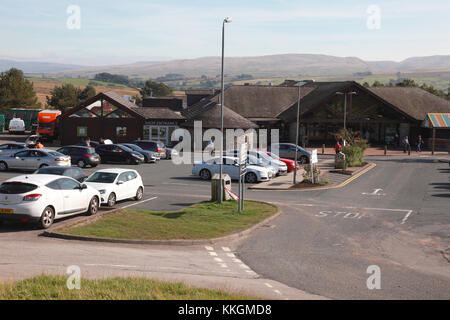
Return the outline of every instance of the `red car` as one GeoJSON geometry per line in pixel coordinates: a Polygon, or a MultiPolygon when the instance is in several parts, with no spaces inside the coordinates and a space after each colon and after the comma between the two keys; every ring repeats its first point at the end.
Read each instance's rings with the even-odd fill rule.
{"type": "MultiPolygon", "coordinates": [[[[268,151],[266,153],[271,157],[275,159],[283,162],[287,165],[288,171],[289,172],[290,172],[294,171],[295,161],[293,160],[288,159],[284,158],[281,158],[275,154],[268,151]]],[[[298,165],[297,167],[297,171],[299,169],[298,165]]]]}

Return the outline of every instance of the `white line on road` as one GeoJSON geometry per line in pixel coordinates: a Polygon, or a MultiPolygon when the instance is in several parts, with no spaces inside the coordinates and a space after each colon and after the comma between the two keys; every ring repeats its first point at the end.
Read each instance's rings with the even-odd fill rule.
{"type": "Polygon", "coordinates": [[[401,224],[404,224],[409,217],[412,213],[414,211],[410,210],[405,216],[402,221],[401,224]]]}
{"type": "Polygon", "coordinates": [[[212,256],[217,256],[217,253],[215,252],[210,251],[212,252],[207,252],[212,256]]]}
{"type": "Polygon", "coordinates": [[[219,262],[223,262],[224,261],[220,258],[216,258],[218,257],[214,258],[215,261],[219,262]]]}
{"type": "Polygon", "coordinates": [[[273,286],[268,283],[264,283],[267,287],[272,288],[273,286]]]}
{"type": "Polygon", "coordinates": [[[131,207],[139,204],[153,200],[159,198],[157,197],[153,197],[151,198],[137,202],[126,206],[121,207],[119,207],[123,209],[131,207]]]}
{"type": "Polygon", "coordinates": [[[213,247],[209,246],[205,246],[205,249],[209,251],[213,251],[215,249],[213,247]]]}
{"type": "Polygon", "coordinates": [[[226,247],[222,247],[223,251],[228,252],[230,252],[230,248],[226,247]]]}
{"type": "Polygon", "coordinates": [[[231,258],[235,258],[236,257],[234,253],[227,253],[226,255],[231,258]]]}

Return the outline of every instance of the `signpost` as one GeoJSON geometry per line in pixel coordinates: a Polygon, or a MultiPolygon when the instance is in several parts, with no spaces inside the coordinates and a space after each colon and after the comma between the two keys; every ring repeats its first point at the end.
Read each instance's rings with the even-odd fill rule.
{"type": "Polygon", "coordinates": [[[315,183],[314,178],[314,170],[313,172],[314,165],[318,163],[318,160],[317,149],[315,149],[311,151],[310,166],[311,176],[311,180],[313,184],[315,183]]]}
{"type": "Polygon", "coordinates": [[[245,176],[246,172],[248,147],[246,143],[244,143],[240,145],[239,152],[239,186],[238,191],[239,195],[238,206],[238,211],[241,212],[244,208],[244,196],[245,176]]]}

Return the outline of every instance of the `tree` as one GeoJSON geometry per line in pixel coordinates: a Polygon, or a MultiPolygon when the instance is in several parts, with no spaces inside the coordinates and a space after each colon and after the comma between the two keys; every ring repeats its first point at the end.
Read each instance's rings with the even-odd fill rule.
{"type": "Polygon", "coordinates": [[[379,81],[377,79],[372,85],[372,87],[384,87],[385,85],[379,81]]]}
{"type": "Polygon", "coordinates": [[[168,96],[172,94],[173,93],[173,89],[165,84],[152,81],[153,80],[150,80],[146,81],[144,86],[140,91],[142,98],[145,98],[153,96],[154,97],[159,97],[168,96]]]}
{"type": "Polygon", "coordinates": [[[87,86],[82,90],[78,88],[71,84],[63,84],[60,86],[56,86],[51,90],[50,95],[46,97],[47,105],[60,110],[64,112],[71,108],[76,106],[88,99],[96,95],[96,90],[91,86],[87,86]]]}
{"type": "Polygon", "coordinates": [[[4,110],[12,108],[34,108],[42,106],[38,102],[36,94],[34,90],[33,83],[25,78],[23,72],[18,69],[13,68],[0,74],[0,108],[4,110]]]}
{"type": "Polygon", "coordinates": [[[399,87],[416,87],[418,86],[414,80],[412,79],[404,79],[403,81],[396,83],[396,86],[399,87]]]}

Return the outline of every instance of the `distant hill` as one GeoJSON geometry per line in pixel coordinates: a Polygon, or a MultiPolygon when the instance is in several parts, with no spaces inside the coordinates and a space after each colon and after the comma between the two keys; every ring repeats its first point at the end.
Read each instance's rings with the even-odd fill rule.
{"type": "Polygon", "coordinates": [[[12,68],[17,68],[21,70],[25,73],[47,73],[60,72],[79,69],[86,68],[86,66],[67,64],[61,64],[49,62],[44,62],[22,61],[16,61],[12,60],[0,59],[0,72],[8,70],[12,68]]]}
{"type": "MultiPolygon", "coordinates": [[[[340,57],[316,54],[282,54],[251,57],[226,57],[225,68],[227,75],[234,75],[248,74],[256,78],[314,76],[362,74],[372,73],[401,72],[443,70],[450,70],[450,55],[442,56],[412,57],[400,62],[388,61],[365,61],[356,57],[340,57]]],[[[171,74],[181,74],[187,77],[199,77],[203,75],[214,78],[220,74],[221,57],[203,57],[194,59],[184,59],[165,61],[144,61],[131,64],[94,67],[86,67],[45,62],[16,62],[8,60],[0,60],[0,70],[5,70],[13,66],[21,69],[26,73],[50,73],[54,77],[72,77],[93,78],[95,74],[103,72],[124,75],[134,78],[155,78],[171,74]]]]}

